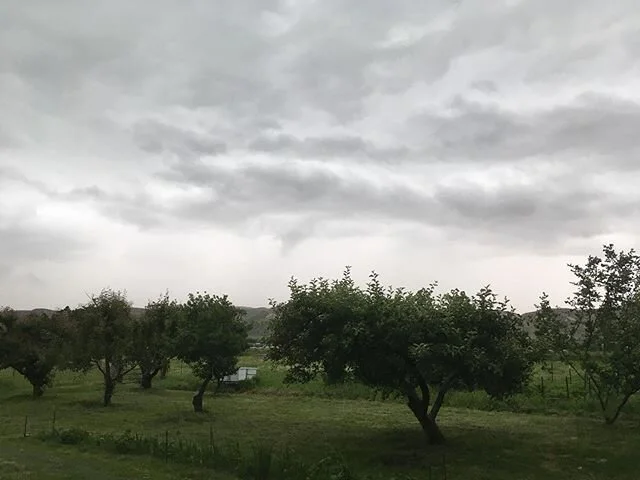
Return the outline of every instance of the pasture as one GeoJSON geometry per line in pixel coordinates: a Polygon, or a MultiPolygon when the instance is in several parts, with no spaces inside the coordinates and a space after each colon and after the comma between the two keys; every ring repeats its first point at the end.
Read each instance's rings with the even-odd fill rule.
{"type": "Polygon", "coordinates": [[[262,360],[263,352],[254,350],[240,359],[239,366],[258,366],[258,378],[235,389],[225,388],[214,395],[207,393],[204,414],[193,413],[190,401],[198,382],[186,366],[174,361],[166,379],[155,379],[153,388],[145,392],[137,385],[137,372],[131,373],[117,389],[110,407],[101,406],[102,379],[99,374],[58,373],[54,386],[40,399],[31,400],[31,386],[11,370],[0,371],[0,479],[81,479],[170,478],[185,479],[280,478],[273,473],[278,462],[315,467],[326,464],[326,476],[315,478],[350,479],[556,479],[638,479],[637,452],[640,447],[640,403],[634,398],[617,424],[607,427],[599,416],[597,406],[586,385],[559,363],[552,370],[539,368],[528,391],[505,401],[492,400],[482,392],[451,392],[439,420],[448,443],[441,447],[426,446],[418,423],[400,398],[384,398],[368,387],[352,383],[328,386],[317,380],[304,385],[283,385],[284,371],[262,360]],[[176,448],[167,458],[142,453],[134,448],[114,450],[105,439],[124,437],[155,439],[162,451],[164,441],[176,448]],[[227,461],[212,469],[181,458],[189,445],[214,445],[225,453],[227,461]],[[54,430],[86,433],[90,438],[64,442],[51,434],[54,430]]]}

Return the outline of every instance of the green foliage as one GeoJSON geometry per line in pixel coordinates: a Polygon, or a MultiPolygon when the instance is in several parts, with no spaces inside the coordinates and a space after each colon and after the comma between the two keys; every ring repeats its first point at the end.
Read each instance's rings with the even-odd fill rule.
{"type": "Polygon", "coordinates": [[[374,272],[365,290],[355,286],[348,267],[340,280],[314,279],[307,285],[301,285],[294,278],[289,282],[290,300],[283,303],[271,302],[274,312],[269,341],[271,349],[268,357],[288,367],[286,381],[308,382],[320,373],[327,373],[333,378],[340,378],[340,371],[349,372],[357,380],[388,393],[402,393],[431,443],[441,443],[444,439],[436,424],[436,419],[447,392],[456,385],[484,388],[492,396],[503,397],[521,390],[529,377],[534,363],[534,351],[518,317],[486,287],[472,298],[457,289],[443,295],[435,295],[433,286],[414,292],[383,287],[374,272]]]}
{"type": "Polygon", "coordinates": [[[182,464],[205,466],[213,470],[230,472],[248,480],[357,480],[355,476],[341,459],[329,456],[314,464],[307,464],[295,458],[288,448],[279,453],[270,445],[256,444],[248,454],[241,451],[237,443],[224,446],[211,442],[207,444],[189,440],[175,439],[175,435],[166,431],[164,436],[145,436],[127,430],[119,434],[108,434],[96,435],[79,428],[69,428],[56,430],[38,435],[41,440],[69,445],[95,446],[120,455],[147,455],[182,464]]]}
{"type": "Polygon", "coordinates": [[[188,300],[181,308],[181,316],[177,331],[175,350],[176,356],[189,365],[194,373],[202,382],[199,390],[194,397],[193,405],[196,411],[202,411],[202,397],[209,382],[213,379],[220,382],[223,377],[236,372],[238,356],[249,347],[247,337],[249,328],[243,319],[244,312],[233,305],[226,295],[222,296],[198,293],[189,293],[188,300]]]}
{"type": "Polygon", "coordinates": [[[132,332],[132,358],[139,366],[141,373],[141,385],[145,388],[150,388],[152,380],[168,363],[173,353],[173,340],[176,336],[179,317],[179,306],[176,301],[170,299],[168,292],[154,301],[150,301],[146,307],[143,315],[133,321],[132,332]]]}
{"type": "Polygon", "coordinates": [[[640,390],[640,259],[634,250],[616,252],[614,245],[604,245],[602,257],[589,256],[584,266],[569,265],[576,279],[572,284],[578,288],[567,302],[572,309],[572,314],[562,321],[551,307],[547,294],[542,294],[536,318],[536,335],[541,349],[552,352],[571,365],[576,374],[592,385],[607,424],[615,422],[631,396],[640,390]]]}
{"type": "Polygon", "coordinates": [[[136,360],[133,354],[133,322],[131,312],[131,305],[128,301],[124,292],[107,289],[103,289],[99,295],[91,297],[88,303],[73,311],[68,310],[60,312],[67,320],[69,325],[68,334],[70,341],[70,357],[71,367],[77,370],[86,371],[94,365],[103,376],[104,386],[103,404],[109,406],[117,383],[121,382],[126,374],[135,368],[136,360]]]}
{"type": "Polygon", "coordinates": [[[87,442],[90,438],[90,433],[83,429],[79,428],[70,428],[66,429],[54,430],[51,434],[41,435],[40,438],[46,438],[51,435],[55,436],[60,443],[70,445],[78,445],[87,442]]]}
{"type": "Polygon", "coordinates": [[[19,318],[13,310],[6,308],[0,311],[0,369],[7,368],[12,368],[18,372],[30,382],[33,388],[33,397],[39,397],[44,393],[44,389],[52,384],[55,369],[61,358],[63,341],[62,332],[53,320],[44,314],[33,313],[23,318],[19,318]]]}
{"type": "Polygon", "coordinates": [[[428,305],[424,322],[416,315],[414,329],[420,331],[419,338],[428,340],[416,344],[413,353],[426,377],[434,379],[440,384],[448,379],[454,385],[472,390],[483,389],[492,397],[501,399],[523,391],[531,375],[536,357],[533,345],[525,331],[520,317],[509,308],[507,301],[500,301],[490,288],[484,287],[473,297],[457,289],[433,299],[431,291],[420,291],[417,295],[419,304],[428,305]]]}

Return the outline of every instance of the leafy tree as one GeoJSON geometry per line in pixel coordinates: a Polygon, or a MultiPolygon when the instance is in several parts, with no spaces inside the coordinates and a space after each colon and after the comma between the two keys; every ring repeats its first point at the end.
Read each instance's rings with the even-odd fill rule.
{"type": "Polygon", "coordinates": [[[50,386],[53,380],[56,366],[60,360],[62,348],[62,333],[53,320],[44,313],[39,314],[33,313],[20,319],[14,310],[4,308],[0,313],[0,369],[13,368],[32,384],[34,398],[42,396],[46,387],[50,386]]]}
{"type": "Polygon", "coordinates": [[[173,339],[176,333],[176,324],[179,311],[179,307],[176,301],[170,299],[167,292],[155,301],[150,301],[146,307],[143,316],[133,323],[133,347],[132,354],[141,371],[141,386],[146,389],[151,388],[153,378],[164,369],[168,367],[169,360],[172,355],[173,339]]]}
{"type": "Polygon", "coordinates": [[[248,337],[249,326],[243,321],[244,311],[234,306],[226,296],[219,296],[196,292],[196,294],[189,294],[188,301],[181,307],[182,313],[177,333],[176,352],[177,357],[190,365],[193,372],[202,382],[192,401],[195,412],[203,412],[203,397],[207,387],[211,381],[216,380],[219,384],[224,376],[234,373],[237,368],[238,356],[248,348],[248,337]]]}
{"type": "Polygon", "coordinates": [[[501,397],[520,390],[530,376],[534,360],[533,350],[519,318],[486,287],[473,297],[457,290],[441,295],[434,295],[434,285],[415,292],[382,287],[376,274],[372,274],[365,291],[354,285],[348,267],[340,280],[313,279],[308,285],[301,285],[294,278],[289,282],[290,298],[287,302],[271,302],[274,314],[270,329],[270,358],[288,366],[287,381],[307,381],[330,369],[335,377],[337,369],[348,370],[355,379],[388,393],[402,394],[431,444],[443,443],[445,439],[437,423],[437,417],[447,392],[456,386],[464,385],[470,388],[483,388],[492,396],[501,397]]]}
{"type": "Polygon", "coordinates": [[[633,250],[617,252],[612,244],[603,246],[602,257],[590,255],[584,265],[568,264],[576,280],[571,283],[577,288],[567,302],[571,309],[570,314],[561,316],[551,307],[548,296],[544,292],[537,308],[535,331],[538,342],[565,362],[586,382],[590,382],[597,398],[606,423],[613,425],[632,395],[640,390],[640,259],[633,250]]]}
{"type": "Polygon", "coordinates": [[[111,400],[118,382],[122,382],[123,377],[137,366],[132,352],[133,348],[132,334],[133,324],[131,313],[131,306],[123,292],[103,289],[99,295],[91,297],[88,303],[75,310],[65,312],[69,316],[71,327],[70,336],[73,340],[71,344],[70,360],[72,367],[77,370],[87,371],[94,366],[99,370],[103,377],[104,387],[103,403],[105,407],[111,404],[111,400]]]}

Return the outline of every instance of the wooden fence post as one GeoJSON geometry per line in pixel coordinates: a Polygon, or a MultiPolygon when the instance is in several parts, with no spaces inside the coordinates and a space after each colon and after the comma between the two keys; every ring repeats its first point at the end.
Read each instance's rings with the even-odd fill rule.
{"type": "Polygon", "coordinates": [[[169,452],[168,451],[168,447],[169,433],[167,429],[165,432],[165,463],[169,462],[168,461],[169,452]]]}

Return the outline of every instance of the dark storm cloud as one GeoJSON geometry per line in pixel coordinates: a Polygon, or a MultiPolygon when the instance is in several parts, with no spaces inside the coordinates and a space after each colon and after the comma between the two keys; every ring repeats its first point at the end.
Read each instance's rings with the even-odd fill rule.
{"type": "Polygon", "coordinates": [[[58,200],[73,203],[90,204],[95,206],[96,210],[104,216],[125,224],[134,225],[142,230],[159,228],[165,225],[167,220],[164,216],[162,211],[150,196],[143,191],[134,191],[130,194],[114,193],[94,185],[86,187],[78,188],[63,192],[57,192],[51,196],[58,200]]]}
{"type": "Polygon", "coordinates": [[[425,34],[419,39],[408,43],[388,46],[383,45],[393,27],[422,26],[427,25],[444,12],[456,9],[459,2],[450,0],[438,0],[418,3],[406,0],[391,3],[378,0],[367,2],[366,10],[355,12],[348,3],[335,0],[330,0],[316,3],[307,9],[293,28],[283,37],[296,47],[290,59],[287,71],[293,86],[290,94],[303,103],[325,112],[341,123],[359,119],[365,114],[367,97],[383,92],[399,92],[418,82],[436,80],[446,73],[452,58],[451,53],[458,54],[469,47],[469,42],[457,33],[455,39],[448,43],[441,33],[425,34]]]}
{"type": "MultiPolygon", "coordinates": [[[[298,24],[285,35],[297,47],[288,70],[294,86],[291,95],[318,109],[323,110],[340,122],[350,121],[366,114],[366,97],[379,93],[401,93],[419,83],[432,84],[450,73],[459,58],[494,51],[494,55],[527,54],[531,60],[529,65],[513,65],[530,71],[525,74],[532,81],[547,80],[554,77],[563,81],[562,73],[570,72],[581,75],[586,55],[609,54],[599,46],[591,46],[568,40],[583,34],[585,29],[623,21],[634,4],[631,0],[617,2],[604,12],[596,0],[556,2],[549,0],[511,2],[478,2],[454,0],[436,0],[428,2],[374,0],[367,3],[367,8],[356,15],[350,3],[337,0],[325,0],[306,10],[298,24]],[[389,44],[394,35],[400,39],[389,44]]],[[[638,42],[624,36],[622,43],[630,48],[638,42]]]]}
{"type": "Polygon", "coordinates": [[[427,227],[439,227],[452,230],[473,238],[491,238],[492,243],[525,242],[541,245],[554,244],[573,236],[588,237],[607,232],[613,222],[619,221],[637,209],[640,195],[630,196],[623,192],[619,195],[604,191],[587,182],[564,176],[548,176],[528,185],[504,184],[490,189],[479,184],[462,182],[454,185],[439,185],[433,192],[420,191],[403,183],[374,184],[360,177],[348,177],[323,169],[304,168],[294,165],[247,166],[235,169],[206,165],[200,162],[181,162],[160,176],[165,180],[204,188],[210,192],[209,199],[179,204],[166,210],[168,214],[184,219],[213,224],[233,224],[274,214],[302,214],[307,222],[333,220],[368,221],[407,221],[427,227]]]}
{"type": "Polygon", "coordinates": [[[343,215],[349,217],[378,216],[377,210],[403,217],[403,211],[414,210],[424,199],[420,194],[402,186],[376,187],[357,178],[350,179],[342,177],[326,169],[307,169],[295,164],[280,166],[269,165],[241,167],[233,170],[204,164],[200,162],[179,162],[170,171],[159,174],[164,180],[206,188],[211,192],[211,200],[183,205],[176,213],[211,222],[235,219],[243,220],[267,214],[294,213],[343,215]]]}
{"type": "Polygon", "coordinates": [[[501,242],[529,240],[540,243],[606,231],[610,222],[633,210],[638,198],[587,187],[585,176],[556,178],[536,171],[537,178],[525,186],[506,183],[491,190],[474,183],[439,184],[438,174],[458,174],[472,162],[508,170],[532,156],[543,157],[545,162],[589,162],[593,174],[597,163],[637,170],[639,107],[633,101],[586,94],[537,112],[516,108],[519,95],[535,96],[569,89],[579,95],[631,71],[638,43],[637,29],[620,24],[636,5],[628,0],[606,4],[592,0],[489,2],[434,0],[430,2],[371,0],[360,10],[341,0],[302,3],[269,1],[210,1],[102,2],[9,2],[0,15],[0,88],[0,122],[11,137],[26,132],[34,141],[25,158],[52,170],[50,152],[88,154],[111,178],[83,178],[67,165],[72,190],[60,191],[45,178],[12,178],[58,201],[92,204],[102,215],[147,229],[174,227],[181,220],[236,228],[248,220],[282,214],[299,215],[305,222],[284,236],[294,242],[321,229],[321,224],[332,220],[406,222],[445,229],[470,238],[499,238],[501,242]],[[414,162],[404,174],[412,184],[381,178],[378,184],[356,174],[337,174],[326,168],[277,163],[274,159],[370,160],[399,175],[408,161],[414,162]],[[146,191],[146,182],[158,180],[203,190],[200,200],[166,202],[146,191]],[[113,166],[121,154],[141,157],[132,176],[141,181],[129,188],[113,166]],[[260,153],[265,163],[251,166],[238,157],[235,169],[220,166],[235,154],[260,153]],[[154,157],[168,154],[175,164],[155,178],[146,165],[163,165],[154,157]],[[449,169],[416,171],[417,163],[439,162],[449,169]],[[96,136],[79,147],[74,140],[80,130],[96,136]],[[316,122],[328,131],[344,131],[342,135],[326,136],[314,130],[316,122]],[[198,161],[204,157],[220,157],[214,166],[198,161]],[[487,98],[485,104],[470,100],[471,95],[487,98]],[[99,128],[111,120],[118,128],[99,128]],[[450,102],[447,114],[437,106],[450,102]],[[284,126],[296,124],[295,135],[284,126]]]}
{"type": "Polygon", "coordinates": [[[637,133],[640,126],[640,103],[597,95],[583,95],[568,103],[535,113],[520,113],[502,108],[496,104],[486,104],[459,99],[452,103],[450,115],[439,115],[424,112],[413,119],[412,128],[416,138],[424,136],[430,140],[424,148],[436,158],[467,161],[507,162],[520,160],[534,156],[563,155],[564,161],[592,162],[595,157],[598,162],[606,161],[610,165],[640,170],[636,157],[640,151],[640,137],[637,133]]]}
{"type": "Polygon", "coordinates": [[[70,234],[50,229],[13,222],[0,226],[0,263],[12,267],[20,266],[23,262],[34,261],[48,261],[63,262],[71,259],[84,250],[87,245],[70,234]]]}
{"type": "Polygon", "coordinates": [[[553,180],[530,186],[508,185],[495,189],[489,189],[473,184],[450,186],[436,190],[435,198],[449,222],[445,225],[459,232],[474,233],[484,237],[490,237],[494,241],[502,237],[504,241],[517,243],[523,241],[540,245],[555,244],[572,237],[589,237],[607,233],[613,221],[625,216],[625,210],[639,200],[604,193],[592,187],[560,178],[553,180]]]}
{"type": "Polygon", "coordinates": [[[75,109],[88,109],[99,95],[121,92],[154,107],[178,105],[189,108],[215,108],[232,117],[266,121],[273,118],[274,112],[287,110],[287,90],[272,84],[270,77],[259,73],[267,70],[273,51],[275,40],[265,32],[262,23],[264,13],[279,9],[279,2],[223,2],[224,7],[204,0],[192,0],[178,6],[170,0],[160,0],[152,3],[116,1],[98,5],[81,1],[67,1],[62,5],[40,0],[31,2],[12,2],[2,7],[0,18],[0,73],[9,73],[29,96],[30,107],[41,111],[71,114],[75,109]]]}
{"type": "Polygon", "coordinates": [[[285,153],[300,158],[325,158],[337,157],[341,160],[349,160],[353,158],[365,158],[390,162],[402,160],[410,154],[409,149],[401,147],[380,147],[371,142],[359,137],[350,135],[327,137],[309,137],[300,139],[292,135],[283,134],[269,136],[265,135],[257,138],[249,144],[249,149],[263,153],[285,153]]]}
{"type": "Polygon", "coordinates": [[[151,153],[174,153],[181,156],[187,156],[192,154],[198,156],[213,156],[226,153],[227,147],[225,143],[209,135],[178,128],[174,126],[155,121],[148,120],[136,123],[132,130],[135,143],[142,149],[151,153]]]}

